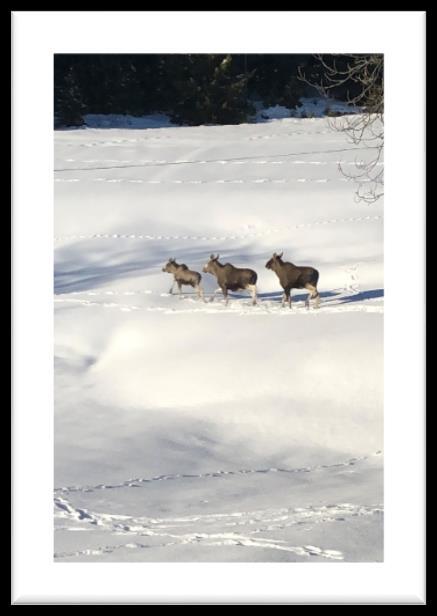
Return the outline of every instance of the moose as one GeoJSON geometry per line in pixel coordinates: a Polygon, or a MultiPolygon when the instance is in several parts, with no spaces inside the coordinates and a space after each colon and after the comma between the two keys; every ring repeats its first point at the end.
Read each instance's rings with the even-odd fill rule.
{"type": "Polygon", "coordinates": [[[181,298],[182,289],[182,285],[188,285],[194,288],[197,292],[198,297],[204,299],[203,289],[200,283],[201,281],[201,274],[195,271],[190,270],[185,264],[178,264],[174,258],[170,258],[166,265],[162,269],[163,272],[170,273],[174,275],[173,283],[169,291],[172,295],[175,283],[177,283],[179,291],[179,295],[181,298]]]}
{"type": "Polygon", "coordinates": [[[284,294],[282,300],[282,306],[285,306],[285,300],[287,300],[290,308],[292,308],[291,289],[295,288],[308,290],[309,294],[306,300],[305,304],[308,310],[310,306],[310,299],[316,299],[315,307],[318,308],[320,303],[320,295],[317,289],[317,285],[319,277],[319,273],[315,268],[308,266],[297,266],[289,262],[282,261],[283,251],[279,254],[273,253],[272,258],[266,263],[265,267],[275,272],[279,279],[281,285],[284,290],[284,294]]]}
{"type": "Polygon", "coordinates": [[[203,272],[212,274],[216,277],[219,288],[215,291],[211,300],[212,302],[216,294],[220,289],[224,295],[226,306],[228,303],[228,291],[248,290],[252,296],[252,302],[255,306],[257,302],[256,297],[256,291],[257,273],[253,270],[246,268],[239,268],[235,267],[229,263],[223,264],[218,261],[220,255],[210,254],[210,260],[203,266],[203,272]]]}

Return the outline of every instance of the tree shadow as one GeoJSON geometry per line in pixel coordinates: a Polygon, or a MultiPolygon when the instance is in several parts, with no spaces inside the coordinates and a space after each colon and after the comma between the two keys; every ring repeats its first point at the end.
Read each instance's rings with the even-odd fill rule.
{"type": "Polygon", "coordinates": [[[104,286],[116,280],[121,279],[136,272],[137,276],[144,275],[149,268],[143,262],[137,261],[117,265],[117,266],[110,265],[106,266],[102,265],[88,266],[79,267],[74,269],[68,269],[64,271],[55,271],[54,278],[54,290],[55,294],[60,294],[84,291],[104,286]]]}
{"type": "MultiPolygon", "coordinates": [[[[374,290],[369,290],[356,293],[352,295],[344,295],[344,290],[340,291],[332,291],[320,292],[320,297],[322,300],[328,298],[334,298],[329,300],[325,303],[335,302],[336,306],[341,304],[358,302],[371,299],[377,299],[384,296],[384,289],[376,289],[374,290]]],[[[302,294],[300,295],[292,296],[292,301],[306,301],[308,294],[302,294]]]]}
{"type": "MultiPolygon", "coordinates": [[[[283,291],[276,291],[272,292],[257,293],[257,297],[260,299],[282,302],[283,291]]],[[[324,291],[319,293],[321,298],[332,297],[336,297],[342,294],[339,292],[331,291],[324,291]]],[[[304,301],[308,298],[308,293],[304,293],[306,294],[294,295],[292,293],[292,301],[304,301]]],[[[234,293],[230,292],[233,298],[244,299],[248,297],[248,294],[234,293]]]]}
{"type": "MultiPolygon", "coordinates": [[[[97,247],[93,239],[57,248],[54,272],[54,294],[82,292],[111,284],[126,277],[163,274],[163,291],[171,277],[160,271],[171,256],[181,263],[186,263],[189,268],[201,273],[206,290],[217,286],[214,277],[202,272],[202,268],[209,259],[209,254],[220,251],[220,246],[209,242],[208,245],[189,246],[177,249],[166,243],[150,241],[135,242],[135,247],[114,250],[114,245],[109,243],[104,248],[101,243],[97,247]]],[[[231,261],[241,267],[250,267],[253,262],[265,262],[265,252],[255,254],[251,243],[226,251],[226,257],[223,262],[231,261]]],[[[181,229],[180,234],[189,233],[181,229]]],[[[259,272],[261,265],[256,265],[259,272]]]]}
{"type": "Polygon", "coordinates": [[[375,290],[370,290],[359,292],[353,295],[348,296],[343,298],[340,304],[357,302],[365,300],[384,298],[384,289],[373,289],[375,290]]]}
{"type": "Polygon", "coordinates": [[[171,122],[170,118],[164,114],[148,114],[140,116],[135,116],[128,114],[85,114],[83,117],[83,124],[77,125],[63,125],[59,119],[55,119],[54,128],[55,132],[62,131],[77,131],[91,129],[103,129],[122,130],[126,129],[137,130],[143,130],[167,128],[176,128],[182,126],[171,122]]]}

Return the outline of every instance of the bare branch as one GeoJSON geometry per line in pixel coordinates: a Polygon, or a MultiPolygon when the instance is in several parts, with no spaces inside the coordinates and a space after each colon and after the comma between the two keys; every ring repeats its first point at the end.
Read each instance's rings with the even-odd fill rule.
{"type": "Polygon", "coordinates": [[[372,153],[373,158],[369,161],[356,161],[354,173],[339,163],[339,169],[344,177],[356,183],[358,187],[355,193],[357,200],[371,204],[383,196],[383,165],[382,158],[384,143],[383,54],[351,54],[347,56],[338,54],[327,61],[321,54],[315,54],[322,76],[317,80],[307,78],[303,71],[299,70],[299,79],[311,86],[322,96],[327,98],[339,91],[346,95],[347,103],[352,106],[357,113],[339,118],[327,118],[330,128],[343,133],[353,145],[365,145],[372,153]]]}

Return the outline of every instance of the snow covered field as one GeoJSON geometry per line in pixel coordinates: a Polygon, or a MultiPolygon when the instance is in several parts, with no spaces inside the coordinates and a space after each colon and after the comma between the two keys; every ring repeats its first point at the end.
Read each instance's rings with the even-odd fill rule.
{"type": "MultiPolygon", "coordinates": [[[[236,126],[93,129],[55,131],[55,561],[382,561],[383,552],[383,203],[369,205],[354,202],[355,186],[338,171],[339,160],[353,171],[355,160],[368,160],[372,153],[349,144],[343,134],[331,130],[326,119],[289,118],[236,126]],[[187,291],[181,299],[168,293],[173,278],[161,270],[170,256],[199,272],[211,253],[220,253],[222,261],[257,270],[259,303],[252,307],[248,293],[234,294],[226,308],[220,295],[213,303],[200,301],[187,291]],[[295,290],[292,310],[281,307],[281,289],[275,274],[264,267],[273,252],[284,251],[284,259],[320,270],[321,309],[306,311],[303,292],[295,290]]],[[[210,274],[202,274],[207,299],[216,287],[210,274]]]]}

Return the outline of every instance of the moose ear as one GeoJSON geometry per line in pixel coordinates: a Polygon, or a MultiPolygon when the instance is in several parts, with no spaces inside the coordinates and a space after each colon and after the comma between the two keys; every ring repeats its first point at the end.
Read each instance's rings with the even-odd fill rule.
{"type": "Polygon", "coordinates": [[[283,254],[283,250],[279,255],[277,255],[278,258],[282,258],[283,254]]]}
{"type": "Polygon", "coordinates": [[[218,253],[217,256],[215,258],[216,262],[218,260],[220,255],[218,253]]]}
{"type": "Polygon", "coordinates": [[[276,252],[273,253],[273,258],[276,258],[277,254],[276,256],[276,252]]]}
{"type": "Polygon", "coordinates": [[[210,257],[211,260],[214,260],[214,254],[211,254],[210,257]]]}

